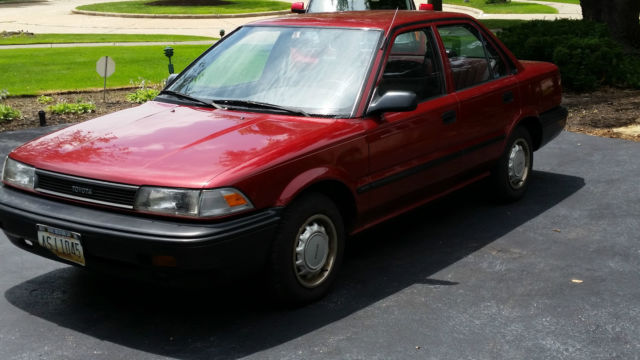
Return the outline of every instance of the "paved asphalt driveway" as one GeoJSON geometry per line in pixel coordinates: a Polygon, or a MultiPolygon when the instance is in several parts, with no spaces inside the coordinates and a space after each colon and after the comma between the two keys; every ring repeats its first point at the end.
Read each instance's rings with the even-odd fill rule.
{"type": "MultiPolygon", "coordinates": [[[[0,358],[4,359],[225,359],[244,357],[258,359],[639,359],[640,350],[640,143],[565,133],[537,154],[532,184],[524,201],[504,207],[488,201],[481,183],[351,239],[343,272],[333,292],[322,301],[301,309],[286,311],[264,305],[260,292],[219,286],[209,291],[160,289],[98,277],[18,250],[0,234],[0,358]]],[[[39,133],[41,129],[0,135],[0,152],[4,152],[39,133]]]]}

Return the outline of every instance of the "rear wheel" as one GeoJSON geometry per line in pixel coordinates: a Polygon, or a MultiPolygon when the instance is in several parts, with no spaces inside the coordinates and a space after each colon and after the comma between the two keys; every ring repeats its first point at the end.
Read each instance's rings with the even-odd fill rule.
{"type": "Polygon", "coordinates": [[[515,201],[521,198],[525,193],[528,186],[533,164],[533,149],[530,133],[524,128],[518,127],[513,132],[507,143],[505,150],[492,173],[492,178],[495,190],[499,199],[505,201],[515,201]]]}
{"type": "Polygon", "coordinates": [[[327,197],[321,194],[312,193],[298,199],[285,209],[279,230],[274,241],[269,268],[272,288],[277,299],[281,302],[292,305],[297,305],[317,300],[326,294],[334,280],[340,266],[344,250],[344,233],[342,217],[336,205],[327,197]]]}

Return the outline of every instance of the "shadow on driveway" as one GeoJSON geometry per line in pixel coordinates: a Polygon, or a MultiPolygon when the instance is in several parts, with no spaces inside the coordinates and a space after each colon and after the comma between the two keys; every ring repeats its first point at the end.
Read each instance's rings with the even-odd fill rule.
{"type": "Polygon", "coordinates": [[[496,205],[486,198],[485,184],[480,183],[351,238],[342,271],[332,292],[321,301],[296,310],[280,310],[266,303],[260,291],[233,286],[219,287],[208,290],[171,290],[93,276],[73,267],[64,268],[47,273],[15,286],[5,292],[6,300],[20,309],[45,320],[95,338],[153,354],[186,359],[238,358],[278,346],[340,320],[415,284],[432,287],[465,285],[432,277],[439,271],[457,262],[552,208],[585,186],[584,179],[572,176],[535,171],[527,196],[520,202],[508,205],[496,205]]]}

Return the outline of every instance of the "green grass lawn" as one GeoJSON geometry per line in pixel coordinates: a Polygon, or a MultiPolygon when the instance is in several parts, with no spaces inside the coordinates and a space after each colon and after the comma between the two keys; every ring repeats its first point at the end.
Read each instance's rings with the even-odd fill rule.
{"type": "Polygon", "coordinates": [[[511,2],[503,4],[486,4],[485,0],[469,0],[469,2],[464,2],[464,0],[443,0],[443,3],[447,4],[465,6],[476,8],[481,10],[489,14],[551,14],[558,13],[557,9],[549,6],[536,4],[511,2]]]}
{"type": "MultiPolygon", "coordinates": [[[[4,70],[0,80],[0,89],[7,89],[11,95],[31,95],[60,90],[76,90],[103,87],[103,79],[96,73],[96,61],[103,56],[111,56],[116,64],[115,73],[107,79],[107,87],[129,86],[132,80],[137,81],[140,77],[153,82],[160,82],[168,76],[167,65],[168,61],[163,52],[164,46],[121,47],[48,48],[44,49],[10,49],[0,50],[0,68],[4,70]]],[[[173,60],[176,72],[180,71],[209,47],[205,45],[175,45],[173,60]]]]}
{"type": "Polygon", "coordinates": [[[574,4],[578,5],[580,4],[580,0],[539,0],[537,1],[554,2],[559,3],[574,4]]]}
{"type": "Polygon", "coordinates": [[[212,1],[215,5],[200,6],[172,5],[159,5],[163,1],[147,0],[141,1],[131,1],[113,2],[94,4],[81,6],[76,9],[82,10],[104,12],[127,13],[150,14],[227,14],[246,13],[270,11],[285,10],[290,9],[291,4],[287,2],[264,0],[225,0],[219,5],[220,1],[212,1]]]}
{"type": "Polygon", "coordinates": [[[185,41],[216,40],[216,38],[197,36],[171,35],[150,35],[128,34],[41,34],[27,35],[21,34],[7,37],[0,37],[0,45],[33,44],[71,43],[89,43],[112,42],[174,42],[185,41]]]}

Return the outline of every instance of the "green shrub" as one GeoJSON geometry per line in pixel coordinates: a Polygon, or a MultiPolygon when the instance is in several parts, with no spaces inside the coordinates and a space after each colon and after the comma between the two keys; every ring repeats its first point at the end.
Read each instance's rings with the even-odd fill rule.
{"type": "Polygon", "coordinates": [[[621,46],[610,38],[606,25],[593,22],[577,20],[559,20],[555,21],[531,21],[507,28],[498,34],[500,38],[515,55],[521,59],[548,61],[556,63],[561,71],[564,85],[568,88],[578,91],[588,91],[593,90],[602,85],[608,85],[640,88],[640,60],[636,57],[625,54],[621,46]]]}
{"type": "Polygon", "coordinates": [[[43,104],[51,104],[49,103],[53,102],[53,98],[49,96],[41,95],[43,96],[38,97],[37,99],[38,103],[43,104]]]}
{"type": "Polygon", "coordinates": [[[627,56],[622,61],[620,68],[620,72],[616,74],[616,81],[624,86],[634,88],[640,89],[640,58],[627,56]]]}
{"type": "Polygon", "coordinates": [[[128,102],[135,103],[141,104],[153,99],[159,94],[159,91],[154,89],[148,88],[143,89],[137,89],[135,92],[127,94],[126,98],[128,102]]]}
{"type": "Polygon", "coordinates": [[[9,96],[9,92],[5,89],[1,89],[0,92],[0,101],[1,101],[8,97],[9,96]]]}
{"type": "Polygon", "coordinates": [[[0,104],[0,121],[3,122],[21,118],[22,116],[21,112],[18,110],[14,109],[8,105],[0,104]]]}
{"type": "Polygon", "coordinates": [[[592,91],[603,85],[619,83],[621,61],[624,57],[621,47],[610,39],[586,38],[584,39],[572,39],[561,46],[555,48],[553,54],[552,61],[559,66],[562,72],[563,80],[563,84],[569,88],[579,91],[592,91]]]}
{"type": "Polygon", "coordinates": [[[564,44],[573,39],[598,38],[609,38],[608,30],[605,25],[593,22],[574,20],[559,20],[553,21],[535,20],[516,25],[505,29],[499,34],[500,38],[517,57],[525,59],[551,61],[555,48],[564,44]]]}
{"type": "Polygon", "coordinates": [[[128,102],[141,104],[153,99],[159,94],[159,90],[154,89],[158,86],[158,84],[154,84],[147,80],[139,76],[137,81],[130,80],[130,84],[138,86],[138,88],[135,92],[127,94],[126,98],[128,102]]]}
{"type": "Polygon", "coordinates": [[[71,103],[62,102],[54,105],[48,105],[47,110],[54,114],[79,114],[92,112],[96,110],[95,104],[91,103],[81,103],[83,102],[71,103]]]}

